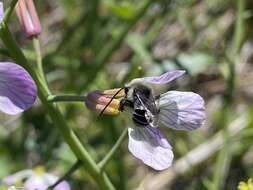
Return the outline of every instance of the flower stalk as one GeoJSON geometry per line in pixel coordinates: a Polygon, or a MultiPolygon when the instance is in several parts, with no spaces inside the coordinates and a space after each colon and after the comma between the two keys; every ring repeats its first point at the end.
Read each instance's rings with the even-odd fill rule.
{"type": "Polygon", "coordinates": [[[87,98],[85,97],[87,96],[71,95],[50,95],[50,97],[49,95],[47,99],[48,101],[49,102],[85,102],[87,98]]]}
{"type": "Polygon", "coordinates": [[[36,55],[37,70],[38,70],[41,76],[45,81],[46,83],[45,75],[43,70],[42,59],[40,44],[40,42],[38,38],[37,37],[33,37],[32,40],[33,40],[33,44],[36,55]]]}

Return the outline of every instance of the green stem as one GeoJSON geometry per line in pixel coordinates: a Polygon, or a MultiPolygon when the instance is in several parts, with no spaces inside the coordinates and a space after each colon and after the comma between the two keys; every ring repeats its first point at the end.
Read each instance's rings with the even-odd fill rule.
{"type": "Polygon", "coordinates": [[[58,129],[62,135],[66,143],[68,144],[78,160],[81,160],[88,173],[93,177],[101,189],[115,189],[109,179],[105,173],[101,173],[100,169],[95,162],[91,157],[88,152],[83,146],[71,128],[67,124],[56,103],[51,105],[47,100],[47,98],[50,94],[46,85],[38,72],[39,71],[34,70],[28,62],[23,53],[12,36],[5,22],[1,22],[0,35],[3,42],[9,51],[11,56],[16,63],[24,67],[30,74],[34,80],[37,86],[38,90],[38,95],[42,103],[46,108],[48,113],[58,129]]]}
{"type": "Polygon", "coordinates": [[[33,44],[36,55],[36,57],[37,69],[40,75],[46,83],[45,75],[44,75],[42,59],[40,44],[39,39],[37,37],[33,37],[33,44]]]}
{"type": "Polygon", "coordinates": [[[117,141],[112,148],[108,153],[103,159],[103,160],[99,162],[98,166],[99,166],[101,170],[104,170],[104,168],[108,162],[109,162],[111,158],[118,149],[122,143],[125,138],[127,134],[127,130],[128,131],[126,127],[120,136],[117,141]]]}
{"type": "Polygon", "coordinates": [[[86,101],[86,96],[70,95],[52,95],[48,96],[47,100],[50,102],[69,102],[71,101],[84,102],[86,101]]]}
{"type": "MultiPolygon", "coordinates": [[[[44,84],[47,84],[47,82],[43,69],[43,65],[41,51],[39,39],[37,37],[33,37],[33,43],[36,56],[37,71],[40,77],[43,81],[44,84]]],[[[48,85],[44,85],[44,86],[46,89],[48,94],[51,94],[50,89],[49,91],[48,85]]]]}
{"type": "Polygon", "coordinates": [[[19,1],[17,0],[13,0],[10,4],[10,5],[5,11],[4,17],[3,20],[4,23],[8,23],[11,15],[15,7],[17,2],[19,1]]]}

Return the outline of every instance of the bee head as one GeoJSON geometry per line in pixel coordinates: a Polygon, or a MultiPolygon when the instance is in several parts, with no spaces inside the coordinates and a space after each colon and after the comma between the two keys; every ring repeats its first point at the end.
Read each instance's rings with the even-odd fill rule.
{"type": "Polygon", "coordinates": [[[148,98],[153,95],[153,91],[151,87],[151,86],[146,83],[142,82],[144,81],[140,81],[137,79],[135,79],[131,81],[125,88],[125,95],[126,93],[125,97],[129,100],[132,100],[133,99],[133,95],[137,93],[140,94],[144,95],[147,99],[148,98]]]}

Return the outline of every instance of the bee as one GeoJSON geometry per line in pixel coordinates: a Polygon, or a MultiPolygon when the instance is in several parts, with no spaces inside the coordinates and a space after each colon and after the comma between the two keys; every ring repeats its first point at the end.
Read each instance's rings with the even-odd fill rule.
{"type": "Polygon", "coordinates": [[[155,96],[151,87],[142,82],[136,81],[134,81],[124,87],[119,89],[112,97],[110,101],[108,103],[100,113],[100,117],[102,115],[105,110],[110,104],[115,97],[123,90],[125,95],[124,96],[121,100],[120,102],[119,111],[123,112],[124,111],[130,111],[134,124],[139,127],[151,126],[156,128],[158,125],[158,120],[159,108],[158,110],[156,103],[158,99],[159,101],[159,96],[155,96]]]}
{"type": "Polygon", "coordinates": [[[153,95],[152,89],[147,86],[143,84],[139,83],[132,83],[134,84],[127,85],[124,89],[125,93],[125,97],[121,100],[120,105],[120,111],[124,111],[127,107],[131,113],[132,119],[136,126],[141,127],[149,126],[153,127],[157,127],[157,116],[159,112],[159,110],[156,105],[156,99],[160,98],[153,95]]]}

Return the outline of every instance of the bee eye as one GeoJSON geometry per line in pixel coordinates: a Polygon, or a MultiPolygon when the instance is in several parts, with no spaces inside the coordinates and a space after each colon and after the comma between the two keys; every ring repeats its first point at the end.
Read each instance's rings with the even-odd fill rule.
{"type": "Polygon", "coordinates": [[[147,89],[143,89],[143,94],[145,94],[148,98],[151,94],[151,93],[150,89],[146,88],[147,89]]]}
{"type": "Polygon", "coordinates": [[[129,89],[126,87],[124,88],[125,94],[128,94],[129,89]]]}

